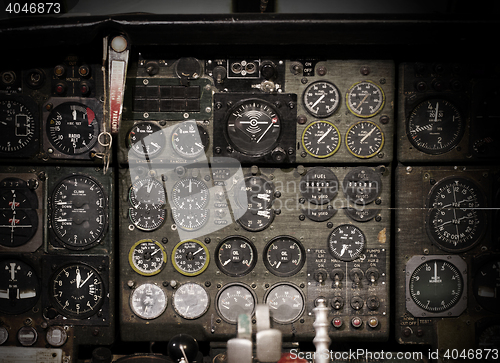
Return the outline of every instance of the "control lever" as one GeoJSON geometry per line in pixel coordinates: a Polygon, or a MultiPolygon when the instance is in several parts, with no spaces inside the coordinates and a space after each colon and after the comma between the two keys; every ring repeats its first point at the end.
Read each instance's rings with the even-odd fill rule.
{"type": "Polygon", "coordinates": [[[277,362],[281,358],[282,344],[282,334],[280,330],[270,328],[270,319],[269,308],[267,305],[259,304],[256,308],[255,314],[257,327],[256,342],[256,355],[258,360],[263,363],[277,362]]]}
{"type": "Polygon", "coordinates": [[[237,338],[230,339],[227,343],[227,359],[228,363],[253,363],[252,350],[252,335],[251,316],[248,314],[240,314],[238,317],[237,338]]]}
{"type": "Polygon", "coordinates": [[[330,363],[328,351],[331,340],[328,334],[329,321],[328,320],[328,313],[330,309],[327,306],[326,299],[320,297],[317,301],[317,306],[313,310],[316,318],[313,324],[316,334],[313,342],[316,348],[315,363],[330,363]]]}
{"type": "Polygon", "coordinates": [[[194,338],[189,335],[185,334],[180,334],[173,337],[169,342],[167,349],[169,357],[176,362],[183,363],[192,363],[196,359],[199,350],[197,342],[194,338]]]}

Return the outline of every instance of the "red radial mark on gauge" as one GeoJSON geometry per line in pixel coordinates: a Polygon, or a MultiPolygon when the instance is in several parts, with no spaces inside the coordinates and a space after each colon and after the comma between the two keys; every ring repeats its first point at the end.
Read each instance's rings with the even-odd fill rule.
{"type": "Polygon", "coordinates": [[[274,117],[273,119],[272,117],[272,123],[277,123],[278,121],[278,117],[274,117]]]}
{"type": "Polygon", "coordinates": [[[86,112],[87,110],[88,125],[90,126],[94,120],[95,118],[95,114],[93,110],[87,107],[86,112]]]}

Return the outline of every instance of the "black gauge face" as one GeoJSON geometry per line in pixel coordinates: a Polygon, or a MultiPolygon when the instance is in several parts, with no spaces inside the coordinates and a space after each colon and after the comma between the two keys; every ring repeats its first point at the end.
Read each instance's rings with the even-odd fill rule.
{"type": "Polygon", "coordinates": [[[161,153],[165,146],[166,140],[161,127],[155,123],[147,122],[139,122],[129,132],[127,136],[127,146],[133,150],[137,155],[147,157],[153,157],[161,153]]]}
{"type": "Polygon", "coordinates": [[[188,231],[192,231],[197,230],[201,228],[208,222],[209,214],[209,209],[192,209],[194,210],[172,208],[172,216],[176,226],[184,230],[188,231]]]}
{"type": "Polygon", "coordinates": [[[431,191],[429,198],[429,211],[427,216],[426,225],[427,233],[432,242],[436,243],[441,249],[454,252],[462,252],[471,248],[479,242],[480,238],[484,235],[486,228],[486,217],[484,211],[480,209],[485,207],[484,197],[478,186],[470,180],[465,178],[457,178],[451,177],[443,180],[436,184],[431,191]]]}
{"type": "Polygon", "coordinates": [[[79,175],[75,175],[64,179],[58,184],[54,190],[52,197],[52,212],[51,225],[57,237],[66,247],[74,249],[82,249],[89,248],[100,241],[103,237],[106,231],[107,225],[107,198],[101,185],[95,180],[87,176],[79,175]]]}
{"type": "Polygon", "coordinates": [[[11,153],[19,152],[29,145],[34,140],[36,128],[34,116],[27,106],[22,103],[15,101],[6,100],[0,102],[0,152],[11,153]]]}
{"type": "Polygon", "coordinates": [[[233,148],[245,154],[255,156],[260,156],[269,152],[277,145],[281,132],[281,122],[280,118],[272,105],[265,101],[257,99],[249,99],[241,102],[235,105],[229,112],[227,123],[227,135],[233,148]]]}
{"type": "Polygon", "coordinates": [[[152,208],[148,209],[143,209],[129,208],[129,218],[133,225],[137,228],[141,230],[146,232],[150,232],[160,228],[165,220],[167,212],[165,209],[156,209],[152,208]]]}
{"type": "Polygon", "coordinates": [[[453,103],[443,99],[431,99],[421,103],[411,112],[407,122],[407,134],[410,142],[419,150],[428,154],[441,154],[449,151],[456,147],[461,140],[465,130],[465,123],[458,109],[453,103]]]}
{"type": "Polygon", "coordinates": [[[366,118],[374,116],[383,108],[385,101],[385,96],[383,90],[376,84],[370,81],[364,81],[355,84],[350,88],[346,96],[348,109],[356,116],[366,118]]]}
{"type": "Polygon", "coordinates": [[[186,210],[201,209],[205,208],[207,206],[209,197],[209,191],[207,185],[201,180],[194,178],[187,178],[179,181],[173,186],[171,197],[172,201],[177,208],[186,210]]]}
{"type": "Polygon", "coordinates": [[[259,231],[268,227],[272,222],[274,218],[274,212],[271,208],[274,196],[274,184],[262,177],[252,176],[253,177],[248,177],[238,183],[235,189],[236,193],[236,200],[239,206],[243,208],[247,208],[247,210],[238,220],[238,221],[242,227],[250,231],[259,231]]]}
{"type": "Polygon", "coordinates": [[[325,121],[315,121],[306,127],[302,135],[302,145],[306,152],[312,156],[318,158],[326,158],[336,153],[340,147],[340,133],[337,127],[333,123],[325,121]]]}
{"type": "Polygon", "coordinates": [[[105,291],[103,281],[98,272],[93,268],[85,264],[77,263],[60,268],[56,271],[51,279],[50,286],[51,287],[50,296],[55,308],[64,316],[82,319],[95,314],[101,307],[104,301],[105,295],[105,291]]]}
{"type": "Polygon", "coordinates": [[[358,205],[365,205],[374,201],[381,192],[382,187],[381,174],[368,167],[357,167],[350,170],[344,179],[343,189],[349,200],[350,201],[358,205]]]}
{"type": "Polygon", "coordinates": [[[337,259],[344,261],[352,261],[360,256],[365,246],[366,241],[364,234],[358,227],[348,224],[342,225],[335,228],[331,233],[328,240],[328,246],[331,254],[337,259]]]}
{"type": "Polygon", "coordinates": [[[454,306],[459,300],[463,291],[463,280],[460,272],[455,265],[444,260],[432,260],[421,264],[415,269],[410,279],[409,285],[409,289],[411,297],[417,306],[424,310],[436,313],[448,310],[454,306]]]}
{"type": "Polygon", "coordinates": [[[69,155],[78,155],[90,151],[97,141],[100,130],[99,123],[96,117],[94,110],[87,106],[76,102],[67,102],[58,106],[53,109],[48,117],[46,129],[47,135],[51,144],[60,152],[69,155]]]}
{"type": "Polygon", "coordinates": [[[304,198],[309,202],[316,205],[321,205],[331,202],[338,194],[339,183],[337,177],[330,169],[323,167],[313,167],[302,178],[300,184],[300,190],[304,198]]]}
{"type": "Polygon", "coordinates": [[[143,178],[135,181],[132,186],[129,192],[129,201],[132,206],[137,209],[159,209],[163,207],[166,203],[166,198],[165,191],[161,182],[153,178],[143,178]]]}
{"type": "Polygon", "coordinates": [[[219,269],[227,275],[237,277],[246,275],[253,269],[257,261],[257,252],[254,245],[246,238],[239,236],[232,237],[229,237],[223,240],[216,249],[217,253],[216,263],[219,269]]]}
{"type": "Polygon", "coordinates": [[[186,319],[195,319],[201,317],[208,310],[210,303],[210,299],[208,294],[204,287],[196,283],[187,283],[182,285],[174,292],[172,300],[173,307],[177,314],[186,319]]]}
{"type": "Polygon", "coordinates": [[[195,276],[201,274],[208,267],[209,261],[209,252],[206,246],[198,240],[187,240],[178,243],[174,248],[172,254],[172,263],[175,269],[180,273],[186,276],[195,276]]]}
{"type": "Polygon", "coordinates": [[[248,314],[253,315],[257,301],[256,294],[243,284],[230,284],[225,287],[218,294],[216,298],[217,304],[217,310],[220,316],[228,323],[235,324],[238,322],[238,316],[241,314],[248,314]]]}
{"type": "Polygon", "coordinates": [[[132,246],[129,253],[129,262],[133,270],[143,276],[153,276],[159,273],[164,267],[167,261],[166,253],[163,247],[159,242],[148,239],[139,241],[132,246]]]}
{"type": "Polygon", "coordinates": [[[157,285],[149,283],[145,283],[137,287],[132,293],[130,297],[130,306],[132,311],[138,316],[143,319],[150,320],[159,317],[165,310],[167,306],[167,298],[165,292],[157,285]]]}
{"type": "Polygon", "coordinates": [[[500,305],[500,259],[491,260],[483,264],[477,272],[473,281],[474,292],[477,302],[485,309],[494,313],[498,312],[498,308],[500,305]]]}
{"type": "Polygon", "coordinates": [[[300,290],[295,285],[283,283],[285,284],[280,284],[272,288],[265,296],[265,301],[269,308],[270,314],[274,321],[281,324],[288,324],[297,320],[302,314],[305,308],[304,297],[300,290]]]}
{"type": "Polygon", "coordinates": [[[327,117],[333,114],[340,104],[340,98],[338,89],[334,84],[324,81],[318,81],[309,85],[304,92],[303,97],[304,105],[307,111],[312,115],[319,118],[322,117],[327,117]]]}
{"type": "Polygon", "coordinates": [[[351,126],[348,130],[346,136],[346,146],[350,153],[359,158],[370,158],[379,153],[383,146],[384,142],[384,136],[382,131],[378,125],[370,121],[361,121],[351,126]]]}
{"type": "Polygon", "coordinates": [[[291,237],[285,236],[281,237],[277,237],[271,240],[266,246],[264,250],[264,263],[267,269],[277,276],[283,276],[281,277],[291,276],[299,272],[303,267],[305,260],[305,252],[304,248],[300,242],[291,237]]]}
{"type": "Polygon", "coordinates": [[[0,312],[8,314],[20,314],[30,309],[35,305],[39,298],[40,286],[38,277],[34,270],[26,263],[16,259],[5,259],[0,262],[0,312]]]}
{"type": "Polygon", "coordinates": [[[193,159],[205,153],[209,144],[209,137],[208,133],[204,128],[193,121],[187,121],[178,125],[174,130],[172,134],[172,145],[174,150],[182,157],[189,159],[193,159]]]}

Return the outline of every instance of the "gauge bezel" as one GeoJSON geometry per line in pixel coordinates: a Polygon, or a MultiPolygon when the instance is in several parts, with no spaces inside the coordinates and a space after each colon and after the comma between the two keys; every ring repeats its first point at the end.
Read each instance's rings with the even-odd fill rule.
{"type": "Polygon", "coordinates": [[[318,80],[308,85],[303,92],[302,96],[302,100],[304,108],[313,116],[317,118],[326,118],[334,114],[338,109],[341,103],[342,98],[340,92],[338,88],[334,83],[327,81],[322,80],[318,80]],[[329,112],[325,113],[318,113],[311,110],[306,101],[306,93],[313,87],[319,84],[328,84],[333,89],[336,94],[337,99],[333,106],[333,110],[329,112]]]}
{"type": "Polygon", "coordinates": [[[131,247],[129,252],[128,257],[129,264],[134,271],[140,275],[145,276],[153,276],[159,274],[165,267],[168,261],[167,254],[164,247],[161,244],[161,243],[152,239],[142,239],[137,242],[131,247]],[[159,247],[162,255],[162,265],[158,268],[151,272],[145,272],[139,269],[136,265],[134,259],[134,255],[135,249],[143,243],[152,243],[159,247]]]}
{"type": "Polygon", "coordinates": [[[370,118],[375,116],[376,115],[381,112],[385,105],[385,99],[386,101],[385,93],[380,85],[370,80],[364,80],[355,83],[349,87],[348,91],[346,93],[346,103],[347,107],[351,113],[357,117],[364,118],[370,118]],[[351,91],[358,85],[363,83],[367,83],[371,84],[375,87],[380,91],[382,97],[382,101],[377,109],[374,113],[370,113],[369,115],[362,115],[358,113],[351,108],[350,101],[351,91]]]}
{"type": "Polygon", "coordinates": [[[305,127],[301,137],[301,143],[303,148],[306,152],[308,154],[315,158],[323,159],[329,157],[333,155],[340,149],[342,142],[342,137],[339,130],[336,125],[329,121],[323,120],[315,120],[305,127]],[[335,132],[337,133],[338,141],[337,145],[334,150],[327,154],[323,155],[314,154],[313,152],[308,149],[305,143],[306,139],[306,133],[309,129],[315,125],[320,124],[320,123],[329,125],[333,127],[335,132]]]}
{"type": "MultiPolygon", "coordinates": [[[[355,225],[350,223],[339,225],[332,230],[328,235],[327,246],[331,256],[337,260],[347,262],[351,262],[355,260],[361,256],[366,248],[367,242],[366,237],[362,229],[355,225]],[[333,250],[331,245],[332,243],[331,239],[333,234],[341,228],[347,228],[345,227],[355,229],[361,235],[363,244],[361,248],[355,250],[354,258],[353,256],[348,257],[344,257],[340,256],[333,250]]],[[[355,234],[358,235],[358,233],[355,234]]]]}
{"type": "Polygon", "coordinates": [[[384,147],[385,139],[384,133],[381,127],[374,122],[370,120],[362,120],[356,122],[349,127],[345,135],[345,144],[347,149],[350,154],[358,158],[363,159],[367,159],[371,158],[380,153],[380,152],[383,148],[384,147]],[[377,149],[376,151],[371,154],[367,155],[360,155],[353,151],[349,145],[348,138],[349,138],[349,134],[353,128],[363,123],[368,123],[374,125],[380,132],[380,134],[382,139],[380,145],[377,149]]]}
{"type": "Polygon", "coordinates": [[[178,156],[188,160],[197,159],[205,155],[208,149],[210,142],[210,136],[207,130],[199,123],[193,120],[191,121],[196,124],[198,131],[199,136],[203,146],[204,147],[194,154],[192,154],[180,151],[174,140],[174,135],[177,130],[184,124],[184,122],[177,124],[172,127],[172,131],[170,139],[170,143],[172,148],[178,155],[178,156]],[[203,143],[202,131],[207,143],[203,143]]]}
{"type": "Polygon", "coordinates": [[[263,300],[263,302],[267,307],[268,303],[267,299],[274,289],[280,286],[286,285],[291,287],[299,292],[302,298],[302,308],[300,313],[292,320],[286,322],[275,320],[275,318],[271,316],[272,320],[276,323],[282,325],[291,324],[295,322],[300,319],[300,317],[304,314],[306,306],[307,301],[304,292],[296,285],[292,283],[288,282],[280,282],[271,286],[265,294],[263,300]]]}
{"type": "Polygon", "coordinates": [[[291,236],[286,235],[283,235],[272,238],[265,246],[263,252],[263,256],[262,256],[264,264],[267,270],[276,276],[283,277],[287,277],[295,275],[300,272],[300,270],[305,266],[306,256],[305,249],[301,242],[297,239],[291,236]],[[267,255],[269,251],[269,247],[276,241],[281,239],[287,239],[293,241],[299,248],[301,254],[299,263],[292,271],[288,272],[281,272],[277,270],[271,266],[268,260],[267,255]]]}
{"type": "Polygon", "coordinates": [[[171,256],[172,265],[176,271],[185,276],[193,277],[199,275],[205,271],[208,267],[210,262],[210,254],[208,249],[205,244],[195,239],[186,239],[188,240],[183,240],[176,244],[172,251],[171,256]],[[202,268],[194,272],[188,272],[183,270],[176,262],[176,253],[180,246],[188,242],[195,243],[202,247],[205,253],[206,259],[204,264],[202,268]]]}
{"type": "Polygon", "coordinates": [[[252,316],[255,314],[255,310],[258,303],[257,295],[256,294],[252,288],[246,284],[241,282],[233,282],[235,283],[230,283],[223,286],[222,287],[218,292],[215,298],[215,307],[218,314],[223,320],[229,324],[237,324],[237,321],[232,321],[227,318],[221,311],[219,307],[219,301],[220,297],[224,291],[225,291],[229,288],[235,286],[241,287],[247,290],[252,296],[254,300],[254,305],[252,311],[250,315],[252,316]]]}
{"type": "Polygon", "coordinates": [[[165,311],[168,305],[168,298],[167,294],[161,287],[154,283],[151,283],[147,282],[137,286],[130,294],[129,301],[129,305],[130,309],[132,312],[134,314],[138,317],[144,320],[152,320],[156,319],[162,315],[165,311]],[[150,317],[146,317],[137,312],[133,306],[133,301],[134,295],[138,289],[144,286],[149,285],[153,286],[163,293],[164,301],[165,301],[164,305],[161,310],[161,312],[157,313],[157,315],[150,317]]]}
{"type": "MultiPolygon", "coordinates": [[[[144,158],[148,159],[157,157],[165,149],[166,143],[166,138],[163,129],[160,125],[155,122],[151,121],[139,121],[134,124],[126,134],[126,145],[128,150],[132,150],[135,157],[140,158],[144,158]],[[132,130],[138,127],[144,126],[145,124],[146,128],[149,125],[156,130],[152,134],[147,136],[150,136],[154,134],[158,134],[157,136],[163,137],[162,142],[159,147],[156,151],[152,153],[148,153],[144,152],[144,148],[141,149],[141,151],[138,151],[133,147],[137,144],[132,142],[130,139],[132,130]]],[[[130,152],[129,155],[130,158],[130,152]]]]}
{"type": "Polygon", "coordinates": [[[232,277],[239,277],[244,276],[250,273],[254,269],[258,259],[257,250],[254,244],[247,238],[243,236],[236,235],[232,235],[225,238],[218,244],[215,250],[215,255],[214,257],[217,267],[225,274],[232,277]],[[229,241],[235,239],[239,239],[245,242],[249,246],[252,253],[252,260],[249,267],[245,272],[241,273],[232,273],[226,270],[222,264],[219,258],[220,250],[225,243],[229,241]]]}
{"type": "Polygon", "coordinates": [[[172,295],[172,306],[174,310],[178,315],[184,319],[189,320],[193,320],[197,319],[201,317],[209,310],[211,301],[210,296],[210,295],[203,285],[195,282],[188,282],[182,284],[176,289],[172,295]],[[188,317],[184,314],[179,311],[177,305],[176,307],[175,299],[176,295],[187,285],[197,285],[205,292],[207,299],[207,303],[205,307],[204,306],[204,311],[196,316],[192,317],[188,317]]]}

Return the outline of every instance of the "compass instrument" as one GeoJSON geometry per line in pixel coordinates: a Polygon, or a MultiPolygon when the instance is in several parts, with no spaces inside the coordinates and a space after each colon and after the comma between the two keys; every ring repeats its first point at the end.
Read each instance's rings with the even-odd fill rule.
{"type": "Polygon", "coordinates": [[[282,324],[287,324],[292,323],[299,319],[303,313],[305,308],[305,299],[303,294],[298,287],[289,283],[281,283],[272,287],[266,294],[264,298],[266,304],[268,305],[272,319],[276,322],[282,324]]]}
{"type": "Polygon", "coordinates": [[[330,116],[335,112],[340,104],[340,98],[338,89],[334,84],[326,81],[318,81],[309,85],[303,93],[303,100],[306,110],[312,115],[318,118],[322,118],[330,116]]]}
{"type": "Polygon", "coordinates": [[[340,133],[337,127],[333,123],[326,121],[315,121],[306,127],[302,135],[302,145],[305,151],[310,155],[317,158],[326,158],[331,156],[337,152],[340,147],[341,139],[340,133]]]}
{"type": "Polygon", "coordinates": [[[273,202],[275,188],[272,182],[269,181],[263,177],[251,176],[241,180],[235,189],[237,194],[236,199],[239,206],[248,210],[238,219],[238,223],[247,230],[255,232],[260,231],[268,227],[272,222],[274,218],[274,212],[271,207],[273,202]]]}
{"type": "Polygon", "coordinates": [[[149,122],[141,122],[134,125],[127,135],[127,147],[131,149],[136,155],[148,158],[153,157],[161,153],[165,146],[166,142],[165,136],[161,127],[155,123],[149,122]]]}
{"type": "Polygon", "coordinates": [[[227,285],[216,295],[217,309],[218,314],[227,322],[231,324],[236,324],[238,320],[238,316],[241,314],[246,314],[253,315],[257,302],[257,298],[254,292],[246,285],[237,283],[227,285]]]}
{"type": "Polygon", "coordinates": [[[35,141],[36,128],[37,126],[33,113],[26,104],[12,100],[0,100],[0,152],[9,153],[18,153],[26,148],[35,141]]]}
{"type": "Polygon", "coordinates": [[[366,244],[366,239],[364,233],[356,226],[349,224],[345,224],[337,227],[332,231],[328,239],[328,246],[331,254],[337,259],[344,261],[353,261],[361,255],[366,244]]]}
{"type": "Polygon", "coordinates": [[[359,117],[366,118],[375,116],[383,108],[385,101],[385,95],[381,87],[371,81],[362,81],[351,86],[346,95],[347,106],[350,112],[359,117]]]}
{"type": "Polygon", "coordinates": [[[150,239],[146,239],[136,242],[131,248],[128,256],[130,265],[134,271],[143,276],[153,276],[161,272],[167,262],[167,257],[166,252],[162,245],[158,242],[150,239]]]}
{"type": "Polygon", "coordinates": [[[174,293],[172,299],[172,304],[174,309],[178,315],[185,319],[196,319],[202,316],[208,310],[210,303],[210,299],[208,294],[204,287],[196,283],[184,283],[174,293]]]}
{"type": "Polygon", "coordinates": [[[39,298],[40,290],[39,278],[33,268],[26,263],[17,259],[4,259],[0,261],[0,312],[7,314],[20,314],[30,309],[35,305],[39,298]]]}
{"type": "Polygon", "coordinates": [[[196,276],[202,273],[208,267],[210,258],[208,249],[204,244],[199,241],[193,239],[191,240],[181,241],[175,246],[172,252],[172,263],[175,269],[180,273],[186,276],[196,276]]]}
{"type": "Polygon", "coordinates": [[[216,263],[219,269],[227,275],[237,277],[243,276],[252,271],[257,261],[257,251],[253,243],[245,237],[239,236],[234,236],[223,239],[216,249],[217,253],[216,263]]]}
{"type": "Polygon", "coordinates": [[[150,283],[144,283],[135,288],[130,297],[130,305],[132,312],[142,319],[151,320],[159,317],[165,311],[168,302],[167,300],[166,293],[157,285],[150,283]]]}
{"type": "Polygon", "coordinates": [[[371,121],[361,121],[356,123],[349,128],[346,134],[346,147],[351,154],[359,158],[370,158],[379,153],[384,144],[384,136],[382,131],[378,125],[371,121]]]}
{"type": "Polygon", "coordinates": [[[188,159],[193,159],[198,157],[206,152],[209,144],[209,136],[205,128],[193,121],[188,121],[178,124],[172,133],[172,146],[175,152],[177,153],[182,157],[188,159]]]}
{"type": "Polygon", "coordinates": [[[264,250],[263,258],[266,268],[272,273],[277,276],[285,277],[294,275],[301,270],[305,262],[305,250],[301,243],[293,237],[284,236],[274,238],[268,242],[264,250]]]}

